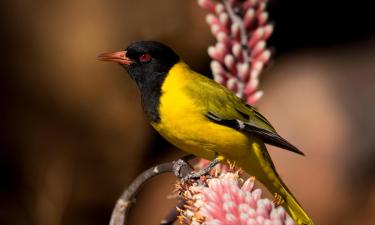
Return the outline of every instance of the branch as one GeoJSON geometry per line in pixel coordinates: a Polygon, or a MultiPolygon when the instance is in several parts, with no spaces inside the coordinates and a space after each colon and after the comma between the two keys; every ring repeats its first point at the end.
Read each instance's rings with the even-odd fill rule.
{"type": "Polygon", "coordinates": [[[186,162],[196,156],[188,155],[176,161],[161,164],[154,167],[148,169],[139,175],[129,186],[122,194],[117,201],[115,206],[112,212],[111,219],[109,225],[126,225],[127,223],[128,213],[130,209],[132,204],[135,203],[135,197],[140,190],[143,185],[149,180],[154,177],[164,173],[173,172],[176,177],[180,178],[184,177],[189,174],[192,170],[191,166],[186,162]]]}

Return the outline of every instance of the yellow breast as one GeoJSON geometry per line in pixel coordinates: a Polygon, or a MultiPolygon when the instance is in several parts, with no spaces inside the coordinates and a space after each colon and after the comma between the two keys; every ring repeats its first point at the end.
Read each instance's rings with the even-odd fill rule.
{"type": "Polygon", "coordinates": [[[185,63],[181,62],[171,68],[162,86],[162,93],[159,108],[160,122],[152,124],[155,129],[166,139],[179,148],[183,150],[203,158],[212,159],[215,157],[215,152],[229,157],[234,153],[233,149],[236,149],[236,157],[242,150],[244,154],[248,151],[250,144],[246,135],[231,128],[226,127],[212,122],[205,117],[205,105],[200,103],[191,97],[184,87],[191,84],[200,75],[190,70],[185,63]]]}

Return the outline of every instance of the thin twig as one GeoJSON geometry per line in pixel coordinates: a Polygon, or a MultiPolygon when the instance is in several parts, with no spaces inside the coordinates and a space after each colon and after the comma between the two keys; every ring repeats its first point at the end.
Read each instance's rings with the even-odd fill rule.
{"type": "Polygon", "coordinates": [[[171,225],[176,221],[179,214],[177,208],[182,209],[184,206],[186,201],[180,200],[178,204],[172,209],[170,211],[165,218],[161,221],[160,225],[171,225]]]}
{"type": "Polygon", "coordinates": [[[112,212],[111,219],[109,225],[125,225],[127,221],[128,215],[131,206],[135,201],[135,197],[140,190],[143,185],[149,180],[154,177],[164,173],[173,172],[176,177],[180,178],[184,177],[189,174],[192,170],[191,166],[186,162],[195,156],[189,155],[175,161],[161,164],[154,167],[150,168],[139,175],[129,186],[122,194],[117,201],[115,206],[112,212]]]}

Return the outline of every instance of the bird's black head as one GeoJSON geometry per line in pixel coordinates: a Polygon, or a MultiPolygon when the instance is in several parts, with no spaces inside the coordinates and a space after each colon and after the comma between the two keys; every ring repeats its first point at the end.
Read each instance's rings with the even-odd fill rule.
{"type": "Polygon", "coordinates": [[[143,108],[151,122],[158,122],[160,118],[158,110],[159,104],[159,99],[161,95],[161,86],[170,69],[180,60],[178,55],[170,48],[162,43],[150,41],[140,41],[131,44],[123,51],[102,54],[98,56],[98,60],[116,62],[122,65],[137,84],[141,93],[143,108]]]}
{"type": "Polygon", "coordinates": [[[137,83],[139,85],[149,79],[155,76],[161,76],[162,74],[166,75],[171,68],[179,61],[179,57],[172,49],[165,45],[161,43],[152,41],[139,41],[131,44],[123,51],[111,53],[105,53],[98,56],[100,60],[117,62],[121,64],[126,69],[129,74],[137,83]]]}

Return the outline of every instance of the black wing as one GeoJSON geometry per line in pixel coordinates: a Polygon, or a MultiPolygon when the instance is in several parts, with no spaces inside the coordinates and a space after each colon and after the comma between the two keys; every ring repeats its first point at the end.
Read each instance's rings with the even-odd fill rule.
{"type": "Polygon", "coordinates": [[[305,154],[297,148],[286,140],[280,136],[275,132],[271,132],[267,130],[253,126],[247,123],[237,119],[222,119],[210,112],[206,114],[207,118],[214,122],[234,129],[243,131],[247,132],[252,135],[254,135],[262,139],[265,143],[278,147],[288,150],[301,155],[305,154]]]}

